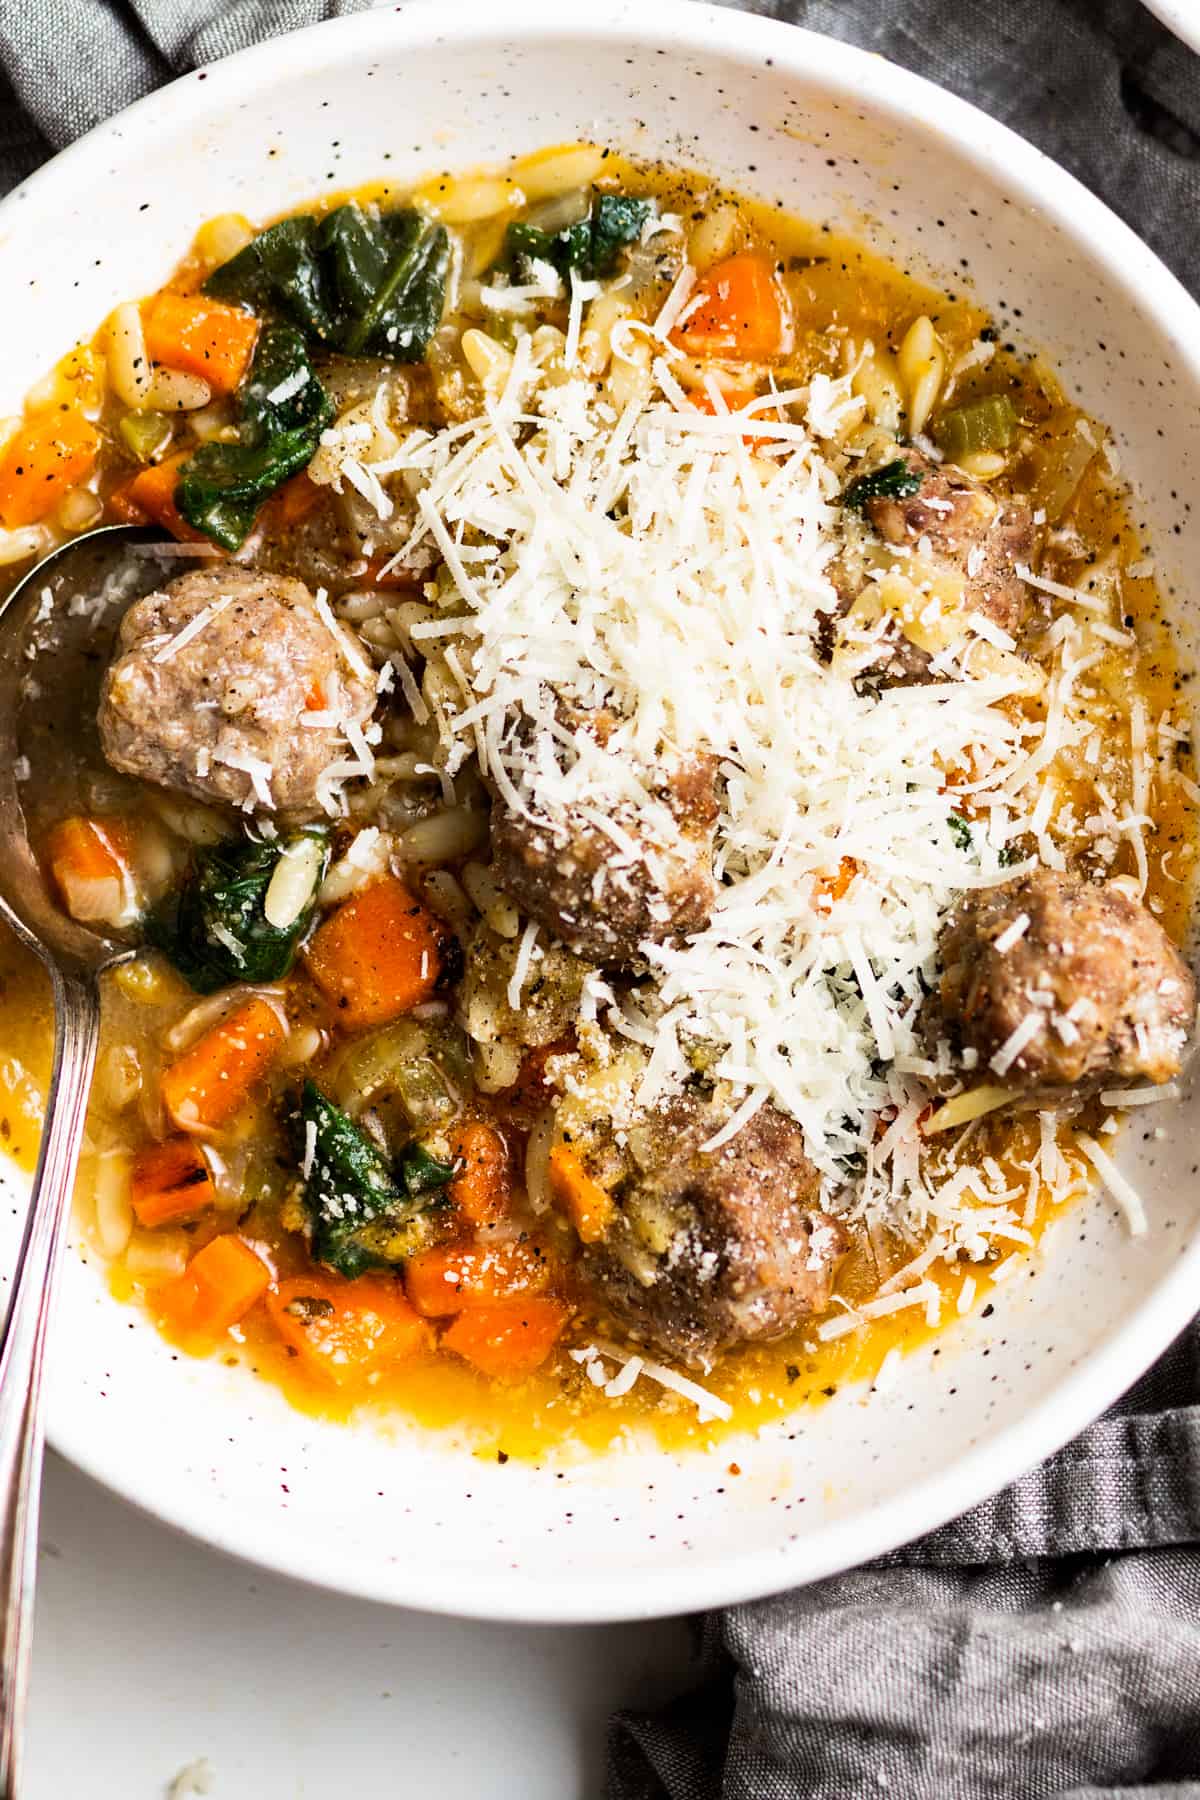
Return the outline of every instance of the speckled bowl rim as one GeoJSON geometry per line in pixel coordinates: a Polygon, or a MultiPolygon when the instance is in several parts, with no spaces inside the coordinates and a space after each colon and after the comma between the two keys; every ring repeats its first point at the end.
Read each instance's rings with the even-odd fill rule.
{"type": "MultiPolygon", "coordinates": [[[[1182,42],[1196,52],[1200,54],[1200,0],[1144,0],[1149,10],[1182,42]]],[[[1200,68],[1196,78],[1200,81],[1200,68]]]]}
{"type": "MultiPolygon", "coordinates": [[[[358,1557],[326,1542],[318,1559],[290,1554],[200,1492],[176,1489],[172,1505],[149,1506],[138,1494],[135,1473],[108,1452],[100,1419],[67,1430],[51,1417],[52,1447],[92,1478],[167,1525],[249,1563],[339,1592],[440,1612],[511,1621],[569,1623],[652,1617],[745,1600],[839,1572],[912,1540],[1000,1489],[1067,1442],[1126,1390],[1193,1317],[1200,1285],[1200,1247],[1194,1242],[1098,1353],[1078,1367],[1020,1421],[899,1494],[891,1508],[821,1526],[788,1545],[714,1556],[652,1577],[642,1568],[624,1578],[607,1576],[602,1594],[586,1575],[558,1580],[551,1596],[504,1577],[464,1593],[459,1578],[434,1566],[410,1568],[401,1592],[378,1593],[358,1557]]],[[[1006,127],[925,79],[842,42],[771,20],[682,0],[656,0],[653,9],[599,0],[579,22],[565,19],[560,0],[516,0],[502,24],[507,45],[527,49],[541,38],[602,43],[640,41],[755,67],[766,61],[822,86],[831,97],[873,108],[898,125],[932,119],[959,156],[1053,222],[1168,339],[1200,391],[1200,308],[1141,240],[1073,177],[1006,127]]],[[[436,42],[442,47],[497,33],[488,5],[466,0],[448,9],[434,0],[414,0],[395,12],[373,11],[331,21],[269,41],[174,82],[102,124],[39,170],[0,205],[0,240],[6,217],[16,206],[69,210],[77,171],[98,154],[127,158],[162,127],[202,127],[215,106],[249,102],[285,71],[319,59],[329,69],[436,42]]]]}

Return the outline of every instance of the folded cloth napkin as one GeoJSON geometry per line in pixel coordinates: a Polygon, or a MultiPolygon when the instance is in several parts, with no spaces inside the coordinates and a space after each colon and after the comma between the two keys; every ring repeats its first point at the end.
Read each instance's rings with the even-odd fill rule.
{"type": "Polygon", "coordinates": [[[369,9],[372,0],[0,0],[0,193],[6,192],[55,150],[171,78],[268,37],[325,19],[369,9]]]}
{"type": "Polygon", "coordinates": [[[801,1590],[712,1615],[701,1624],[700,1685],[658,1714],[625,1713],[614,1721],[610,1736],[609,1800],[858,1800],[862,1796],[915,1800],[1200,1800],[1200,1328],[1193,1326],[1112,1412],[1030,1475],[941,1529],[874,1564],[801,1590]]]}
{"type": "MultiPolygon", "coordinates": [[[[610,1800],[972,1800],[1200,1800],[1200,1328],[1193,1327],[1111,1413],[1037,1471],[944,1528],[867,1568],[702,1621],[699,1685],[660,1714],[619,1716],[610,1732],[610,1800]]],[[[1133,0],[757,0],[751,7],[873,48],[978,102],[1062,161],[1133,224],[1195,292],[1200,286],[1200,65],[1133,0]]],[[[173,75],[281,30],[365,8],[370,0],[0,0],[0,192],[15,184],[52,150],[173,75]]]]}

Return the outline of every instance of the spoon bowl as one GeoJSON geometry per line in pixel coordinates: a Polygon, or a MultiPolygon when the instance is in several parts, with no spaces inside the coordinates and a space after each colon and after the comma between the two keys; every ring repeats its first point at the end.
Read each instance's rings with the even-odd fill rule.
{"type": "Polygon", "coordinates": [[[151,527],[116,525],[93,530],[60,546],[27,573],[0,607],[0,914],[43,961],[55,960],[65,974],[91,975],[131,949],[129,942],[72,920],[50,889],[29,841],[49,822],[50,788],[56,790],[53,805],[60,816],[63,783],[76,783],[83,754],[98,740],[95,719],[100,674],[109,657],[122,614],[131,599],[150,588],[161,573],[152,557],[130,557],[130,546],[148,544],[163,535],[151,527]]]}
{"type": "Polygon", "coordinates": [[[101,528],[67,543],[32,569],[0,606],[0,915],[49,970],[54,1003],[55,1048],[41,1147],[0,1347],[0,1798],[18,1800],[22,1728],[30,1657],[43,1432],[41,1394],[46,1339],[84,1123],[99,1030],[98,975],[135,952],[135,943],[76,922],[63,911],[39,864],[30,838],[39,836],[51,795],[59,808],[65,784],[77,780],[83,754],[94,737],[99,682],[124,608],[160,574],[153,557],[130,557],[130,549],[160,535],[143,526],[101,528]]]}

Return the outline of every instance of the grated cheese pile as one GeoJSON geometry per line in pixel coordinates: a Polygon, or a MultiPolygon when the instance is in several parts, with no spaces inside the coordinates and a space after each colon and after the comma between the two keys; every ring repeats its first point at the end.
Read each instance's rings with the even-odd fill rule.
{"type": "MultiPolygon", "coordinates": [[[[916,1031],[919,1006],[934,978],[940,925],[962,890],[1003,883],[1043,862],[1062,869],[1071,839],[1111,851],[1128,836],[1144,882],[1149,766],[1144,712],[1132,728],[1133,804],[1098,782],[1097,814],[1079,820],[1050,778],[1062,754],[1084,755],[1095,728],[1085,676],[1126,634],[1103,622],[1115,595],[1094,580],[1084,594],[1023,572],[1034,588],[1080,603],[1048,632],[1049,666],[1031,699],[1030,668],[987,620],[973,614],[964,641],[934,659],[939,681],[863,695],[852,678],[871,657],[879,631],[829,666],[818,649],[838,600],[830,573],[847,528],[837,436],[860,411],[848,376],[754,401],[754,440],[710,388],[713,414],[699,413],[677,382],[667,332],[686,311],[695,272],[685,266],[655,324],[626,321],[613,333],[613,357],[632,371],[623,405],[577,368],[580,334],[518,328],[508,381],[477,417],[436,432],[410,431],[385,462],[414,498],[416,525],[395,561],[436,550],[442,574],[427,590],[436,615],[412,626],[412,641],[445,670],[437,707],[450,774],[473,754],[500,797],[561,843],[580,817],[612,839],[613,857],[601,880],[628,881],[672,844],[677,828],[661,797],[662,775],[699,750],[718,759],[722,808],[716,830],[717,901],[709,927],[680,943],[642,946],[655,979],[619,996],[599,974],[588,982],[584,1008],[648,1052],[640,1100],[649,1105],[679,1086],[702,1049],[707,1071],[730,1084],[738,1103],[716,1146],[770,1101],[798,1120],[830,1193],[856,1179],[856,1215],[922,1237],[936,1229],[948,1258],[985,1255],[994,1242],[1029,1242],[1025,1197],[967,1167],[937,1186],[926,1179],[918,1122],[936,1078],[951,1073],[947,1044],[931,1053],[916,1031]],[[604,743],[572,721],[600,707],[615,721],[604,743]],[[1031,832],[1039,856],[1015,863],[1008,846],[1031,832]],[[831,904],[827,883],[849,865],[849,890],[831,904]],[[969,801],[971,826],[953,815],[956,794],[969,801]]],[[[1064,1158],[1046,1184],[1061,1198],[1076,1177],[1064,1158]]]]}

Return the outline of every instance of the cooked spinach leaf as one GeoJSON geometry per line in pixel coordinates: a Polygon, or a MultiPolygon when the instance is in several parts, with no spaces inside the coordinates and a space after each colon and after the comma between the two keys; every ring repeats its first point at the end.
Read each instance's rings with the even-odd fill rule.
{"type": "Polygon", "coordinates": [[[302,334],[290,324],[269,324],[261,334],[251,370],[241,392],[240,441],[233,443],[206,442],[183,465],[175,495],[176,507],[190,524],[230,551],[236,551],[249,535],[260,506],[284,481],[307,466],[316,450],[320,435],[333,416],[333,404],[316,375],[302,334]]]}
{"type": "Polygon", "coordinates": [[[219,298],[240,302],[259,310],[277,310],[312,337],[325,341],[333,336],[334,321],[329,299],[327,276],[317,249],[322,223],[311,215],[298,215],[267,228],[233,258],[215,270],[204,282],[204,292],[219,298]]]}
{"type": "Polygon", "coordinates": [[[287,839],[264,841],[244,839],[219,845],[196,856],[182,885],[147,921],[147,939],[164,953],[193,989],[205,995],[235,981],[269,982],[282,978],[291,969],[296,947],[311,921],[315,892],[329,859],[328,834],[322,826],[311,826],[287,839]],[[310,901],[292,925],[279,929],[268,922],[263,908],[268,887],[282,856],[305,842],[318,845],[310,901]]]}
{"type": "Polygon", "coordinates": [[[311,462],[316,447],[310,432],[285,432],[259,445],[202,445],[183,467],[174,500],[188,524],[228,551],[237,551],[247,541],[262,503],[292,475],[296,475],[311,462]]]}
{"type": "Polygon", "coordinates": [[[969,850],[973,841],[971,826],[963,817],[951,812],[947,817],[947,825],[955,845],[962,850],[969,850]]]}
{"type": "Polygon", "coordinates": [[[280,434],[258,445],[207,443],[201,446],[182,468],[175,499],[179,512],[191,525],[231,552],[238,550],[250,533],[260,506],[283,482],[306,467],[316,447],[312,433],[304,430],[280,434]]]}
{"type": "Polygon", "coordinates": [[[334,409],[312,365],[310,349],[340,349],[351,355],[371,354],[404,362],[420,360],[442,318],[451,247],[446,229],[411,209],[375,215],[350,202],[321,220],[305,214],[270,227],[207,278],[204,291],[275,316],[263,329],[249,378],[242,391],[238,442],[203,444],[183,467],[174,500],[186,521],[229,551],[237,551],[250,533],[260,505],[286,480],[308,465],[334,409]]]}
{"type": "Polygon", "coordinates": [[[345,1275],[354,1276],[385,1261],[378,1248],[378,1234],[370,1230],[383,1216],[397,1211],[407,1198],[382,1154],[342,1111],[330,1103],[310,1079],[303,1087],[300,1117],[304,1132],[306,1167],[304,1199],[311,1226],[311,1247],[314,1258],[345,1275]]]}
{"type": "Polygon", "coordinates": [[[241,430],[244,441],[255,443],[289,431],[305,429],[320,434],[332,415],[332,405],[314,369],[302,334],[290,325],[278,323],[267,326],[261,334],[251,370],[241,392],[241,430]]]}
{"type": "Polygon", "coordinates": [[[351,1279],[372,1268],[400,1263],[425,1245],[429,1239],[430,1210],[442,1204],[441,1192],[453,1177],[453,1165],[441,1162],[418,1144],[409,1145],[394,1168],[365,1134],[308,1079],[303,1088],[300,1113],[306,1169],[304,1197],[311,1228],[311,1247],[314,1258],[351,1279]]]}
{"type": "Polygon", "coordinates": [[[552,233],[520,220],[509,225],[506,236],[506,248],[509,258],[516,260],[549,262],[562,274],[572,267],[582,271],[590,255],[591,230],[590,217],[552,233]]]}
{"type": "Polygon", "coordinates": [[[328,214],[322,223],[319,236],[319,248],[326,267],[330,270],[339,311],[343,317],[358,318],[367,310],[386,279],[392,261],[392,252],[382,230],[382,221],[371,221],[357,203],[351,201],[328,214]]]}
{"type": "Polygon", "coordinates": [[[320,220],[308,215],[286,220],[264,232],[207,278],[205,292],[285,317],[319,345],[354,355],[371,354],[404,362],[420,360],[442,318],[451,248],[446,228],[410,208],[375,214],[351,201],[320,220]]]}
{"type": "Polygon", "coordinates": [[[370,353],[404,362],[420,360],[442,318],[450,256],[449,236],[444,228],[410,209],[370,217],[352,203],[329,216],[324,243],[333,267],[341,318],[339,333],[341,346],[350,356],[370,353]]]}
{"type": "Polygon", "coordinates": [[[650,200],[617,194],[606,193],[596,197],[591,214],[591,256],[589,273],[596,278],[613,272],[619,250],[636,240],[653,209],[650,200]]]}
{"type": "Polygon", "coordinates": [[[421,1143],[413,1142],[403,1151],[399,1159],[399,1171],[406,1190],[411,1195],[415,1196],[427,1194],[447,1185],[453,1178],[455,1165],[436,1158],[421,1143]]]}
{"type": "Polygon", "coordinates": [[[862,511],[868,501],[877,498],[907,498],[918,492],[925,478],[921,473],[913,470],[903,458],[898,458],[873,472],[859,477],[848,486],[841,497],[843,505],[854,510],[862,511]]]}
{"type": "Polygon", "coordinates": [[[570,268],[589,280],[606,276],[614,269],[620,249],[637,239],[654,206],[652,200],[608,193],[596,196],[586,217],[551,234],[527,223],[517,221],[508,227],[506,248],[509,258],[549,261],[565,278],[570,268]]]}

